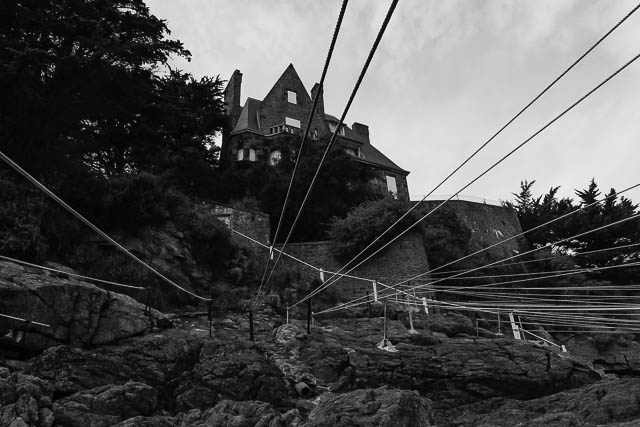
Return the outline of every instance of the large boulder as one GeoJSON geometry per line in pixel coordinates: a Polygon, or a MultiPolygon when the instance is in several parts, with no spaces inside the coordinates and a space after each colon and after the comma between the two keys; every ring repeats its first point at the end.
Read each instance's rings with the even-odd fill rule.
{"type": "Polygon", "coordinates": [[[197,362],[189,374],[183,376],[175,382],[175,397],[177,409],[181,411],[194,408],[201,409],[209,408],[224,399],[237,400],[258,400],[272,403],[282,407],[287,401],[290,390],[285,383],[283,373],[266,356],[263,350],[255,343],[247,341],[214,341],[206,341],[199,354],[197,362]]]}
{"type": "Polygon", "coordinates": [[[171,329],[159,333],[131,338],[118,342],[118,345],[100,347],[98,350],[73,348],[69,346],[61,346],[48,349],[30,361],[24,369],[30,374],[38,377],[48,382],[57,396],[67,396],[85,390],[114,384],[121,385],[131,381],[143,382],[157,389],[165,404],[170,404],[173,387],[172,382],[191,370],[196,363],[204,341],[210,338],[203,332],[193,332],[171,329]]]}
{"type": "Polygon", "coordinates": [[[603,380],[594,384],[574,390],[564,391],[553,395],[525,401],[495,399],[436,414],[438,425],[466,427],[477,426],[487,426],[504,427],[581,426],[590,427],[598,425],[628,425],[638,426],[637,422],[640,418],[640,378],[624,378],[603,380]]]}
{"type": "Polygon", "coordinates": [[[595,368],[601,369],[606,373],[611,373],[619,375],[629,375],[638,376],[640,373],[640,344],[632,339],[628,336],[621,334],[614,335],[604,334],[597,334],[594,336],[579,334],[567,334],[563,337],[563,341],[566,342],[567,348],[570,352],[586,362],[592,363],[595,368]]]}
{"type": "Polygon", "coordinates": [[[433,421],[431,402],[427,399],[419,396],[417,392],[413,391],[380,388],[376,389],[362,389],[342,394],[325,394],[310,414],[307,427],[340,427],[355,426],[394,427],[431,426],[433,421]]]}
{"type": "MultiPolygon", "coordinates": [[[[145,312],[145,306],[128,296],[103,289],[61,273],[53,273],[0,260],[0,312],[50,325],[49,328],[30,324],[28,333],[20,338],[21,344],[41,349],[62,344],[67,344],[75,346],[100,345],[106,344],[142,333],[153,324],[168,324],[167,316],[151,308],[149,317],[145,312]]],[[[0,323],[1,335],[17,330],[24,326],[12,320],[0,323]]]]}

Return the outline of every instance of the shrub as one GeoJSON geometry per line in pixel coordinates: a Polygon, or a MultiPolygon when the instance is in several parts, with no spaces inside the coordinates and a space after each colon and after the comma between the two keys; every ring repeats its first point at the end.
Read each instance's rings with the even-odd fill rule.
{"type": "Polygon", "coordinates": [[[46,249],[46,242],[41,233],[40,227],[46,206],[44,198],[35,188],[29,187],[30,183],[19,184],[9,175],[0,174],[0,220],[0,252],[7,254],[13,254],[18,256],[37,257],[46,249]]]}
{"type": "MultiPolygon", "coordinates": [[[[469,243],[471,236],[471,230],[462,222],[454,211],[449,209],[446,206],[433,213],[423,220],[422,227],[425,250],[426,251],[431,268],[438,267],[458,259],[469,253],[469,243]]],[[[461,264],[456,264],[451,268],[463,268],[461,264]]]]}
{"type": "MultiPolygon", "coordinates": [[[[364,202],[349,212],[345,218],[341,219],[335,217],[331,220],[328,233],[333,242],[333,253],[337,259],[344,262],[352,258],[365,248],[378,236],[389,227],[405,213],[409,207],[407,203],[389,197],[380,200],[364,202]]],[[[410,213],[397,224],[359,258],[363,258],[374,252],[398,234],[416,222],[417,218],[416,214],[410,213]]]]}

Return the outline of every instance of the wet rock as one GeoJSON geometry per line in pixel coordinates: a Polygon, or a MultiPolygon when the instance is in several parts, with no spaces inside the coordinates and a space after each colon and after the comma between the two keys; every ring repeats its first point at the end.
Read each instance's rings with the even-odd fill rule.
{"type": "MultiPolygon", "coordinates": [[[[20,344],[41,349],[62,344],[68,344],[76,346],[107,344],[120,339],[137,335],[148,329],[151,321],[145,314],[145,306],[128,296],[106,290],[63,274],[53,273],[0,260],[0,312],[11,314],[50,325],[50,328],[30,324],[27,335],[16,335],[18,330],[24,326],[12,321],[4,321],[0,326],[2,334],[13,332],[20,344]]],[[[167,323],[167,317],[152,308],[151,313],[154,319],[162,319],[161,323],[167,323]]]]}
{"type": "Polygon", "coordinates": [[[433,424],[431,404],[429,400],[419,396],[417,392],[413,391],[380,388],[376,389],[362,389],[342,394],[327,394],[323,396],[318,405],[310,414],[307,426],[312,427],[370,426],[389,427],[429,426],[433,424]]]}
{"type": "Polygon", "coordinates": [[[71,427],[82,427],[86,426],[99,427],[110,426],[120,421],[139,415],[151,415],[156,408],[157,400],[157,391],[146,384],[134,382],[129,382],[122,385],[110,385],[82,391],[56,401],[53,405],[53,410],[58,424],[71,427]]]}

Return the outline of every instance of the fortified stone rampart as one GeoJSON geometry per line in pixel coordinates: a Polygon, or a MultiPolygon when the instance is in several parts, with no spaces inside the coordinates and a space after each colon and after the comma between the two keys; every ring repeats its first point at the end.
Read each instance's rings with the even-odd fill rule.
{"type": "MultiPolygon", "coordinates": [[[[349,273],[350,276],[356,276],[376,280],[386,284],[393,284],[400,281],[428,271],[429,266],[423,244],[422,236],[417,233],[407,233],[401,238],[394,242],[370,260],[349,273]]],[[[314,266],[320,267],[335,272],[344,265],[333,257],[331,248],[332,242],[328,241],[289,244],[286,249],[287,253],[305,261],[314,266]]],[[[333,286],[333,293],[340,301],[347,301],[368,294],[372,293],[372,282],[368,281],[345,277],[333,286]]],[[[280,270],[293,272],[292,280],[304,291],[314,280],[320,278],[320,272],[283,255],[280,270]]],[[[421,280],[405,284],[406,288],[421,283],[425,283],[427,275],[421,280]]],[[[325,279],[330,277],[331,273],[324,273],[325,279]]],[[[383,290],[383,286],[379,284],[378,289],[383,290]]]]}
{"type": "MultiPolygon", "coordinates": [[[[503,206],[459,200],[451,200],[443,206],[454,212],[459,219],[471,230],[471,238],[469,244],[469,248],[471,252],[487,247],[521,233],[522,229],[515,210],[503,206]]],[[[486,257],[493,260],[506,258],[527,250],[527,241],[522,237],[518,237],[486,251],[486,257]]],[[[417,210],[421,216],[432,210],[443,201],[423,201],[417,210]]]]}

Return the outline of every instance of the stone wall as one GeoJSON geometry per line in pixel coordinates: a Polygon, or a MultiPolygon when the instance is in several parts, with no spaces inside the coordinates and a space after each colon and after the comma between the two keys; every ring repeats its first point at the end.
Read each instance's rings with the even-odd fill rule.
{"type": "MultiPolygon", "coordinates": [[[[471,230],[470,252],[484,248],[521,233],[522,229],[515,210],[506,207],[460,200],[450,200],[445,206],[456,213],[457,217],[471,230]]],[[[512,256],[528,249],[526,239],[519,237],[486,251],[488,258],[495,260],[512,256]]],[[[422,216],[440,204],[442,201],[424,201],[417,210],[422,216]]]]}
{"type": "MultiPolygon", "coordinates": [[[[427,257],[424,250],[422,236],[416,233],[408,233],[390,245],[373,258],[357,268],[350,275],[377,280],[386,284],[393,284],[401,280],[426,272],[429,268],[427,257]]],[[[315,266],[332,271],[336,271],[344,265],[332,256],[330,241],[297,243],[287,245],[286,252],[315,266]]],[[[365,295],[372,292],[372,282],[345,277],[333,286],[333,294],[341,301],[345,301],[365,295]]],[[[279,270],[293,273],[292,280],[304,291],[314,279],[319,279],[319,271],[295,261],[283,255],[279,270]]],[[[416,282],[407,283],[407,287],[426,282],[424,279],[416,282]]],[[[331,273],[324,273],[325,279],[330,277],[331,273]]],[[[377,289],[383,289],[380,284],[377,289]]]]}

